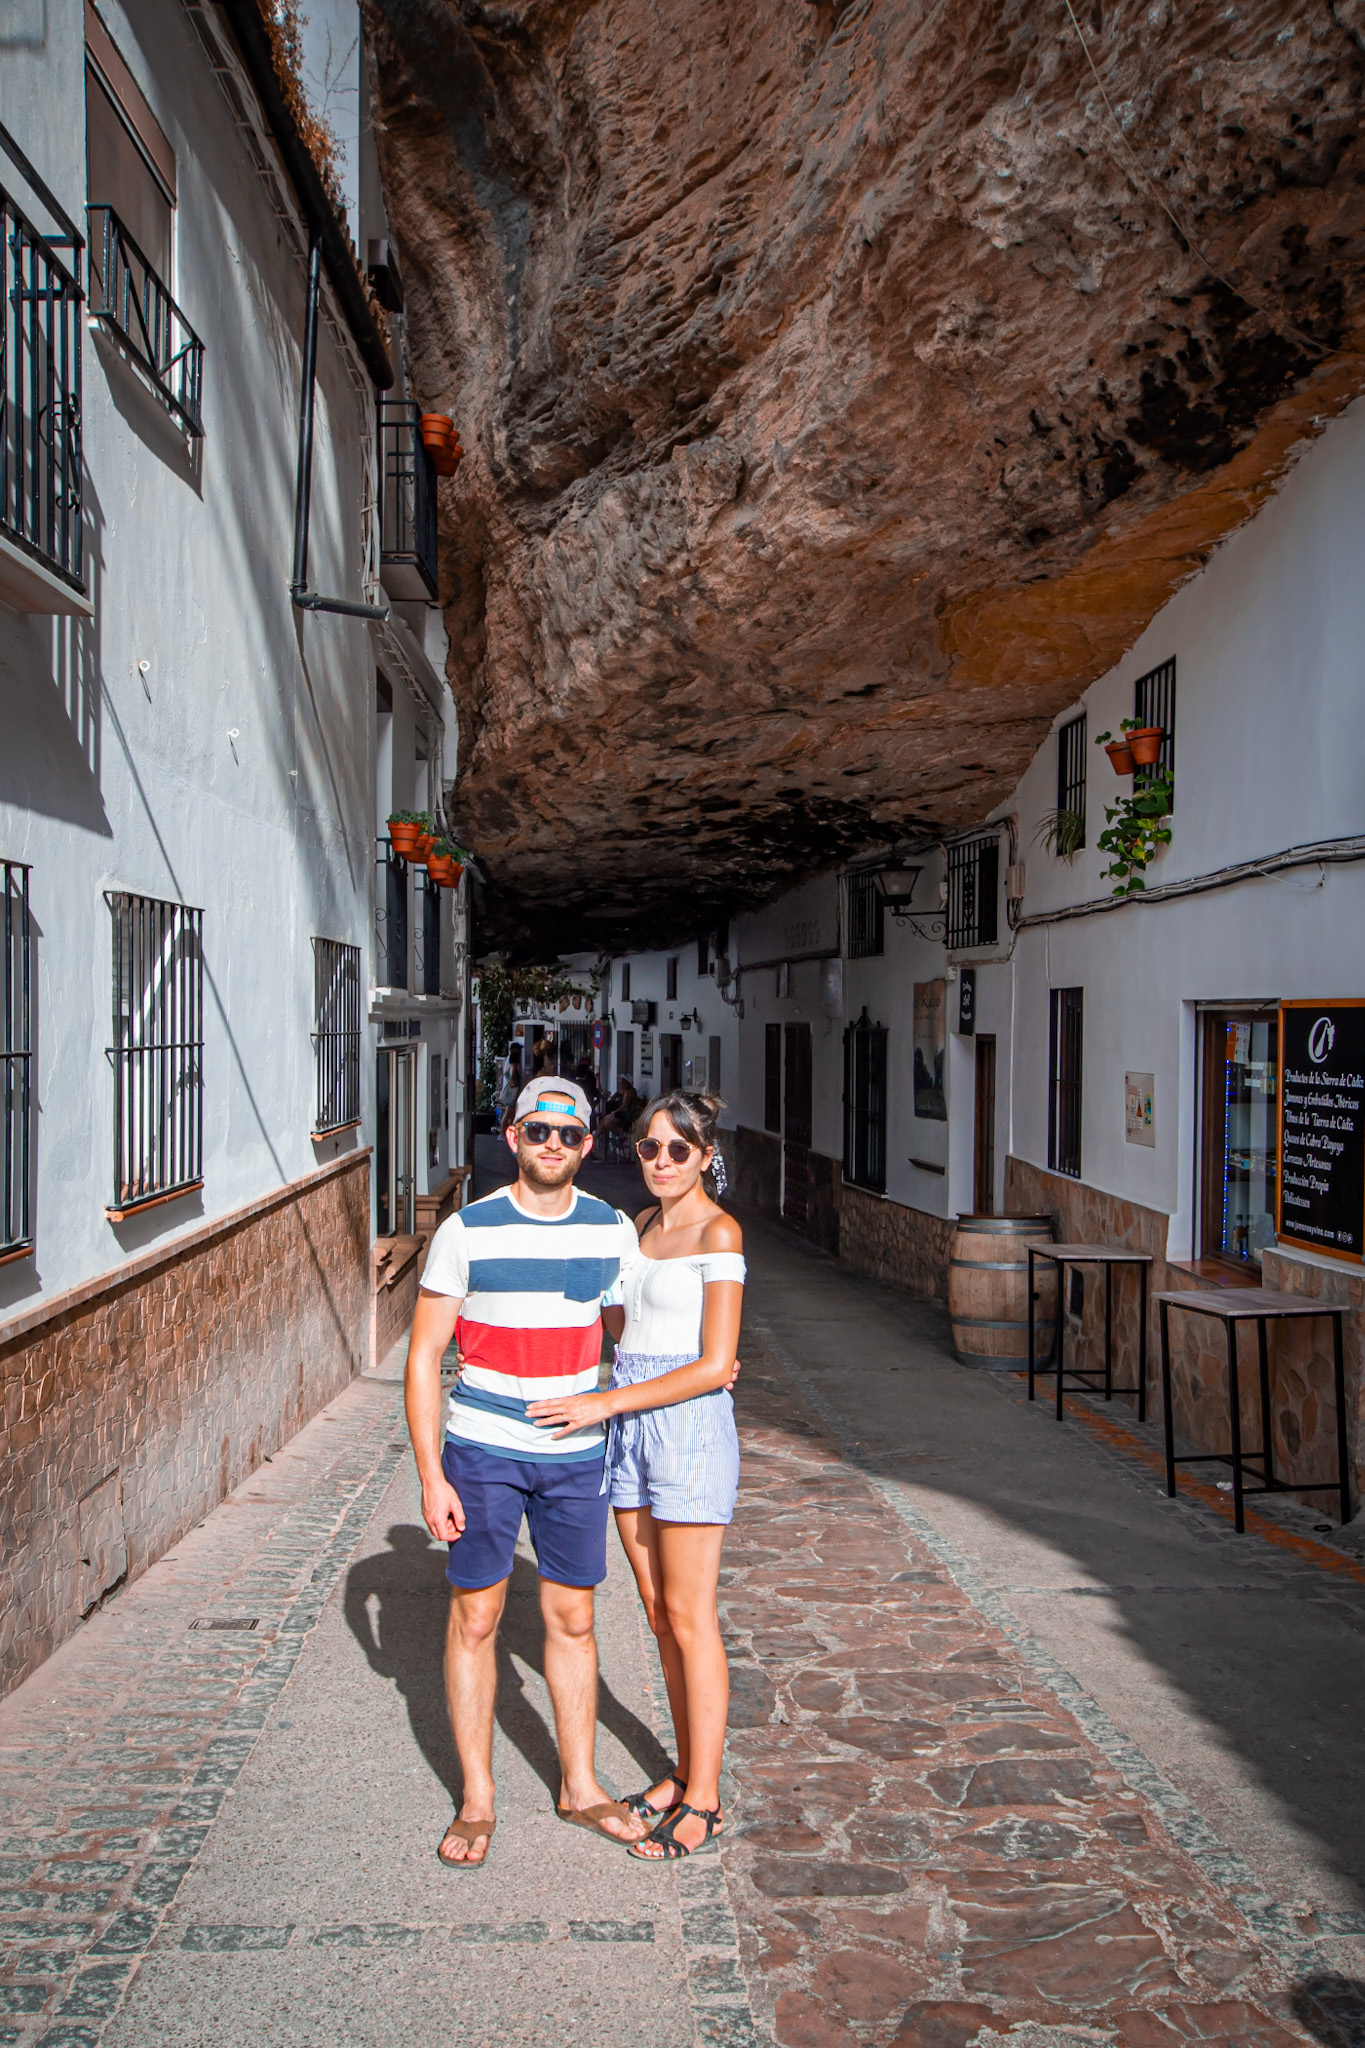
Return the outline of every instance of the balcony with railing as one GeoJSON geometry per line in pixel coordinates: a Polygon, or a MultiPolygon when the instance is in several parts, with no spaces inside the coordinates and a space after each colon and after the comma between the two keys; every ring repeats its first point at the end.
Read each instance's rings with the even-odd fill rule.
{"type": "Polygon", "coordinates": [[[90,313],[111,331],[150,381],[166,406],[189,437],[202,438],[202,394],[204,347],[151,264],[110,206],[88,206],[90,313]]]}
{"type": "Polygon", "coordinates": [[[43,232],[12,194],[7,176],[0,184],[0,599],[25,612],[90,612],[84,589],[82,516],[81,373],[82,239],[7,131],[0,126],[0,148],[23,184],[57,226],[43,232]]]}
{"type": "Polygon", "coordinates": [[[380,574],[385,591],[394,600],[427,602],[437,597],[437,489],[432,459],[421,439],[419,406],[408,400],[379,400],[378,409],[380,497],[380,574]]]}

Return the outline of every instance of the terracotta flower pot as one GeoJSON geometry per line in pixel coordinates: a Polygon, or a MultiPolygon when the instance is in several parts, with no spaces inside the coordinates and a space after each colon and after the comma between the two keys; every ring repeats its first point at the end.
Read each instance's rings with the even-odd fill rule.
{"type": "Polygon", "coordinates": [[[1133,751],[1126,740],[1106,743],[1105,750],[1116,773],[1121,775],[1132,774],[1136,765],[1133,751]]]}
{"type": "Polygon", "coordinates": [[[426,861],[435,843],[435,834],[419,832],[414,845],[414,858],[419,861],[426,861]]]}
{"type": "Polygon", "coordinates": [[[442,453],[432,453],[433,468],[438,476],[454,476],[463,455],[462,449],[456,444],[453,450],[442,453]]]}
{"type": "Polygon", "coordinates": [[[456,864],[447,858],[436,860],[428,859],[427,870],[429,878],[444,887],[452,887],[452,876],[458,877],[459,870],[456,864]]]}
{"type": "Polygon", "coordinates": [[[388,828],[390,843],[394,851],[404,858],[414,858],[420,829],[416,824],[390,822],[388,828]]]}
{"type": "Polygon", "coordinates": [[[447,863],[447,871],[443,878],[443,885],[452,888],[457,887],[463,872],[463,864],[452,860],[447,863]]]}
{"type": "Polygon", "coordinates": [[[423,413],[420,419],[420,432],[424,445],[434,453],[439,453],[456,440],[455,423],[451,417],[437,413],[423,413]]]}
{"type": "Polygon", "coordinates": [[[1140,766],[1153,766],[1159,761],[1165,735],[1163,728],[1157,727],[1131,729],[1125,736],[1135,763],[1140,766]]]}

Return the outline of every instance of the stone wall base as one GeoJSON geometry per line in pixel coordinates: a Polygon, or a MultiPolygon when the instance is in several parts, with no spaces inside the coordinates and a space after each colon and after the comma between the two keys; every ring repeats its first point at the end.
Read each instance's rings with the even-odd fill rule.
{"type": "MultiPolygon", "coordinates": [[[[1011,1213],[1050,1213],[1058,1241],[1120,1245],[1152,1253],[1148,1294],[1238,1285],[1241,1275],[1205,1264],[1198,1270],[1166,1261],[1168,1216],[1011,1157],[1006,1162],[1006,1209],[1011,1213]]],[[[1273,1443],[1278,1475],[1308,1483],[1335,1479],[1336,1461],[1330,1327],[1323,1322],[1268,1327],[1273,1443]]],[[[1170,1316],[1174,1418],[1177,1432],[1200,1450],[1225,1450],[1230,1442],[1223,1326],[1173,1309],[1170,1316]]],[[[1365,1309],[1365,1274],[1359,1268],[1339,1266],[1283,1250],[1266,1253],[1262,1279],[1269,1288],[1314,1294],[1365,1309]]],[[[1114,1378],[1120,1387],[1136,1386],[1138,1354],[1138,1281],[1135,1271],[1116,1273],[1114,1283],[1114,1378]]],[[[1094,1273],[1085,1277],[1082,1314],[1066,1318],[1067,1357],[1092,1366],[1103,1362],[1103,1279],[1094,1273]]],[[[1362,1415],[1361,1317],[1346,1317],[1346,1363],[1349,1438],[1355,1462],[1358,1496],[1365,1419],[1362,1415]]],[[[1260,1445],[1256,1339],[1249,1329],[1240,1337],[1239,1380],[1243,1443],[1260,1445]]],[[[1148,1306],[1148,1418],[1159,1423],[1161,1414],[1158,1312],[1148,1306]]],[[[1336,1520],[1337,1502],[1327,1493],[1299,1496],[1336,1520]]],[[[1217,1468],[1205,1468],[1203,1477],[1228,1476],[1217,1468]]]]}
{"type": "Polygon", "coordinates": [[[939,1218],[844,1182],[840,1215],[839,1254],[847,1263],[863,1271],[904,1287],[911,1295],[923,1300],[946,1301],[948,1249],[956,1226],[953,1219],[939,1218]]]}
{"type": "Polygon", "coordinates": [[[369,1331],[369,1153],[365,1150],[47,1305],[13,1319],[0,1334],[0,1692],[8,1691],[42,1663],[113,1583],[138,1576],[363,1369],[369,1331]]]}
{"type": "Polygon", "coordinates": [[[761,1215],[772,1220],[780,1219],[781,1141],[776,1134],[739,1125],[733,1133],[732,1180],[733,1198],[737,1205],[754,1209],[761,1215]]]}

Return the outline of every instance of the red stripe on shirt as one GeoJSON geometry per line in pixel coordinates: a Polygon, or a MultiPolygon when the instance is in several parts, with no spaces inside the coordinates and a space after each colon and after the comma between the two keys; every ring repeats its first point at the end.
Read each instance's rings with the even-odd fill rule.
{"type": "Polygon", "coordinates": [[[601,1349],[601,1317],[586,1326],[544,1329],[524,1329],[485,1325],[462,1316],[458,1322],[457,1339],[464,1362],[517,1380],[576,1376],[597,1365],[601,1349]]]}

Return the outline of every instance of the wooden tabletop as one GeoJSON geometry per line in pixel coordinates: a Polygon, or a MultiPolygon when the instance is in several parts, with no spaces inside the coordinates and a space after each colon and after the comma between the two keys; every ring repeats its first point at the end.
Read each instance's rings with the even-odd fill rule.
{"type": "Polygon", "coordinates": [[[1031,1243],[1026,1247],[1037,1255],[1057,1260],[1062,1259],[1075,1263],[1089,1262],[1102,1263],[1152,1263],[1153,1255],[1144,1251],[1130,1250],[1119,1247],[1082,1244],[1051,1244],[1031,1243]]]}
{"type": "Polygon", "coordinates": [[[1287,1318],[1345,1314],[1345,1305],[1268,1289],[1250,1289],[1159,1292],[1154,1297],[1155,1302],[1172,1304],[1194,1312],[1228,1319],[1287,1318]]]}

